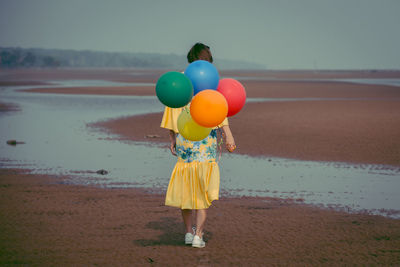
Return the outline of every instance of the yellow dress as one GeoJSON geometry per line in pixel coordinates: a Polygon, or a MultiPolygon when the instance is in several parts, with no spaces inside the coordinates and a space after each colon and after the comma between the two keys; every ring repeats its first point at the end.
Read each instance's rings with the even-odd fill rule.
{"type": "MultiPolygon", "coordinates": [[[[179,115],[183,108],[172,108],[166,107],[162,118],[161,127],[172,130],[177,134],[176,140],[177,162],[172,172],[166,195],[165,205],[169,206],[178,207],[182,209],[204,209],[208,208],[213,200],[218,200],[219,196],[219,191],[220,175],[218,163],[216,162],[217,148],[217,133],[215,127],[211,132],[209,136],[200,141],[190,141],[181,136],[178,132],[177,123],[179,115]]],[[[218,127],[228,125],[228,121],[226,118],[218,127]]]]}

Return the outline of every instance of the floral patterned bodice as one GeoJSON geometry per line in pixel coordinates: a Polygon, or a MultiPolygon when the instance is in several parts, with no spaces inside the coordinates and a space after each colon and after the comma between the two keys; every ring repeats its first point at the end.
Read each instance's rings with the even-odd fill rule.
{"type": "Polygon", "coordinates": [[[216,160],[217,150],[217,130],[213,129],[210,133],[208,137],[200,141],[190,141],[186,139],[179,134],[178,134],[176,142],[176,148],[178,159],[178,161],[182,161],[186,163],[197,162],[213,162],[216,160]]]}

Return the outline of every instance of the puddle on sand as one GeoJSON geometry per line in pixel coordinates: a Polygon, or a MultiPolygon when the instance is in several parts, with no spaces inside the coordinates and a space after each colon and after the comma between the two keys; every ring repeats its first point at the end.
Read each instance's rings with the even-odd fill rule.
{"type": "MultiPolygon", "coordinates": [[[[169,177],[176,160],[167,149],[160,146],[134,142],[121,142],[107,139],[108,135],[87,129],[86,124],[106,119],[162,111],[163,107],[155,97],[71,95],[42,94],[15,92],[16,87],[1,87],[0,94],[2,101],[20,105],[21,111],[0,115],[0,160],[1,168],[26,167],[37,173],[68,176],[68,183],[95,185],[106,187],[141,187],[165,190],[169,181],[169,177]],[[5,144],[10,138],[25,142],[25,144],[14,146],[5,144]],[[100,168],[108,171],[108,175],[100,175],[95,173],[100,168]]],[[[301,199],[308,203],[352,210],[366,210],[400,219],[400,213],[385,214],[389,210],[400,211],[400,195],[397,191],[400,186],[400,168],[376,165],[356,165],[341,163],[311,162],[276,158],[257,158],[232,154],[224,154],[220,162],[221,176],[221,194],[236,196],[262,196],[301,199]]],[[[101,84],[96,81],[91,84],[101,84]]]]}

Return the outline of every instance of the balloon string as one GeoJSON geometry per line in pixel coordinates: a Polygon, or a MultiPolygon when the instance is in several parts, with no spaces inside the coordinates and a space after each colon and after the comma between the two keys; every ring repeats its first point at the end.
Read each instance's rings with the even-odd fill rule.
{"type": "Polygon", "coordinates": [[[223,137],[223,133],[220,127],[217,128],[217,129],[220,135],[220,139],[218,143],[219,156],[217,162],[218,163],[221,159],[222,155],[222,151],[223,137]]]}

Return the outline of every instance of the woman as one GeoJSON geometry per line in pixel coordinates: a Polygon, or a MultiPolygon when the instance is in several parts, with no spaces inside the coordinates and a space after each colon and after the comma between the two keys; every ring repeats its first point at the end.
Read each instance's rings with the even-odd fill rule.
{"type": "MultiPolygon", "coordinates": [[[[219,185],[220,175],[218,165],[216,161],[217,149],[217,129],[213,129],[208,137],[200,141],[190,141],[185,139],[178,133],[177,122],[179,115],[183,108],[179,108],[173,109],[166,106],[163,117],[161,127],[168,129],[171,143],[170,148],[172,155],[179,157],[172,173],[167,191],[165,203],[167,205],[181,208],[182,217],[186,228],[185,244],[190,244],[194,247],[204,247],[203,234],[204,227],[207,215],[207,209],[213,200],[217,200],[219,196],[219,185]],[[192,210],[196,210],[194,217],[192,210]],[[195,223],[196,227],[192,227],[195,223]]],[[[196,43],[189,51],[187,57],[189,63],[198,60],[205,60],[212,63],[213,59],[209,47],[201,43],[196,43]]],[[[229,127],[227,118],[217,128],[222,128],[226,138],[226,148],[231,152],[235,147],[235,142],[229,127]]]]}

